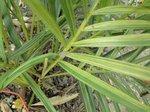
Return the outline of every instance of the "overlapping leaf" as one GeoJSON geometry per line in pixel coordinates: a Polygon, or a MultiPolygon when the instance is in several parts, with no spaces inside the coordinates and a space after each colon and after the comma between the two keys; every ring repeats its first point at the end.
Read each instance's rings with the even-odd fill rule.
{"type": "Polygon", "coordinates": [[[75,53],[71,53],[66,56],[76,60],[89,64],[93,65],[94,66],[101,67],[101,68],[109,70],[115,72],[131,76],[137,78],[145,80],[150,80],[150,72],[149,68],[140,66],[139,65],[126,62],[116,60],[108,58],[102,57],[91,55],[85,54],[75,53]]]}
{"type": "Polygon", "coordinates": [[[111,30],[115,30],[130,29],[150,29],[150,21],[140,20],[118,20],[114,21],[110,21],[98,23],[91,25],[88,26],[83,29],[83,31],[98,31],[111,30]]]}
{"type": "Polygon", "coordinates": [[[39,45],[39,42],[45,38],[48,37],[50,38],[51,36],[49,35],[52,35],[48,32],[42,31],[44,32],[40,32],[36,35],[35,36],[35,37],[31,39],[31,40],[26,43],[21,47],[15,51],[10,54],[9,59],[10,60],[19,56],[20,56],[26,52],[30,50],[32,49],[30,48],[34,49],[36,45],[39,45]]]}
{"type": "Polygon", "coordinates": [[[40,100],[44,105],[44,106],[48,112],[56,112],[55,108],[53,106],[46,96],[43,92],[38,85],[39,84],[35,84],[37,83],[26,73],[23,75],[26,80],[28,84],[31,88],[34,93],[40,100]]]}
{"type": "Polygon", "coordinates": [[[2,38],[4,35],[3,23],[2,18],[2,13],[0,9],[0,59],[1,57],[6,64],[7,59],[5,53],[5,51],[3,43],[3,39],[2,38]]]}
{"type": "Polygon", "coordinates": [[[131,46],[150,46],[150,34],[135,34],[133,35],[124,35],[120,36],[108,37],[101,37],[97,38],[99,37],[92,39],[87,39],[79,41],[74,44],[74,46],[83,47],[116,47],[131,46]]]}
{"type": "Polygon", "coordinates": [[[1,0],[0,3],[1,1],[0,6],[0,10],[2,10],[2,15],[4,18],[3,19],[5,26],[5,27],[7,30],[11,40],[12,40],[13,43],[16,47],[17,48],[21,47],[21,42],[20,42],[16,32],[14,28],[14,26],[12,22],[12,20],[10,16],[9,12],[5,3],[4,0],[1,0]]]}
{"type": "Polygon", "coordinates": [[[84,83],[90,87],[103,94],[109,97],[113,100],[126,106],[137,112],[148,112],[150,109],[150,107],[149,107],[145,105],[144,105],[131,97],[119,90],[111,86],[105,82],[97,78],[89,73],[78,68],[74,66],[67,62],[61,61],[60,64],[60,66],[64,69],[70,74],[78,80],[84,83]]]}
{"type": "Polygon", "coordinates": [[[75,15],[73,7],[72,0],[60,0],[60,3],[62,7],[65,17],[70,27],[71,31],[73,34],[73,36],[76,30],[76,24],[75,15]]]}
{"type": "Polygon", "coordinates": [[[16,78],[23,73],[35,65],[40,63],[44,61],[46,57],[47,58],[53,58],[51,57],[56,56],[56,54],[50,53],[46,54],[43,55],[39,56],[38,56],[27,61],[11,72],[7,74],[2,75],[0,78],[0,89],[3,89],[4,88],[9,84],[16,78]]]}
{"type": "Polygon", "coordinates": [[[140,14],[150,14],[150,9],[148,8],[139,7],[131,6],[108,6],[110,7],[105,7],[94,11],[93,14],[94,15],[98,15],[113,14],[129,14],[133,13],[140,14]]]}
{"type": "Polygon", "coordinates": [[[28,6],[29,4],[29,6],[32,10],[43,22],[44,24],[45,22],[45,24],[48,28],[55,36],[64,46],[66,43],[66,41],[58,25],[54,19],[43,6],[41,2],[39,1],[41,0],[34,0],[28,1],[30,0],[25,0],[27,4],[28,6]]]}

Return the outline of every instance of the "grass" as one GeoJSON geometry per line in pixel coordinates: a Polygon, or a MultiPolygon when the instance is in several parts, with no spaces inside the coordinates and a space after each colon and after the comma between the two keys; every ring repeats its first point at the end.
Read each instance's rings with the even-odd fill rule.
{"type": "MultiPolygon", "coordinates": [[[[23,15],[20,7],[12,0],[9,1],[1,0],[0,9],[0,86],[0,90],[3,91],[11,84],[16,86],[19,85],[26,88],[31,88],[36,97],[44,104],[45,109],[49,112],[56,112],[56,108],[48,100],[45,93],[40,88],[45,81],[46,78],[50,78],[64,74],[68,74],[72,76],[78,81],[82,98],[84,103],[85,109],[88,112],[96,112],[98,108],[103,112],[111,112],[110,103],[112,103],[116,112],[121,112],[121,106],[125,107],[127,111],[134,112],[132,111],[141,112],[149,112],[150,108],[150,102],[145,98],[140,96],[143,91],[150,92],[150,87],[144,83],[150,81],[150,72],[149,65],[150,54],[142,55],[145,51],[149,52],[150,40],[150,16],[150,4],[149,0],[144,0],[141,4],[133,0],[129,2],[128,0],[75,0],[74,1],[70,0],[41,0],[25,0],[24,2],[32,12],[31,27],[27,28],[23,19],[23,15]],[[17,33],[13,24],[13,18],[17,18],[24,35],[24,40],[17,33]],[[60,74],[51,74],[55,68],[59,69],[60,74]],[[42,72],[38,72],[36,68],[41,63],[42,72]],[[11,44],[15,45],[15,50],[11,50],[11,44]],[[99,103],[99,107],[94,106],[96,105],[95,98],[99,103]],[[33,76],[37,78],[39,80],[34,80],[33,76]],[[50,47],[46,48],[49,42],[50,47]],[[33,34],[34,31],[37,34],[33,34]]],[[[34,95],[30,99],[30,104],[32,104],[34,95]]]]}

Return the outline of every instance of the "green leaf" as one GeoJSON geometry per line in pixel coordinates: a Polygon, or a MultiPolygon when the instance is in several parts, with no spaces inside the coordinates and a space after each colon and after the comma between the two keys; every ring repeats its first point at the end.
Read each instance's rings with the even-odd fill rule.
{"type": "Polygon", "coordinates": [[[16,17],[20,23],[25,37],[25,38],[27,42],[29,38],[28,36],[27,27],[26,29],[25,23],[23,19],[23,14],[22,16],[21,10],[20,10],[18,5],[16,5],[15,1],[11,0],[10,1],[13,8],[13,10],[15,14],[16,17]]]}
{"type": "Polygon", "coordinates": [[[109,97],[113,100],[128,107],[137,112],[148,112],[150,110],[150,106],[149,108],[148,106],[144,105],[131,97],[119,90],[111,86],[105,82],[97,78],[89,73],[78,68],[66,62],[62,61],[60,62],[60,66],[64,69],[70,74],[78,80],[84,83],[90,87],[94,89],[102,94],[107,96],[109,97]]]}
{"type": "Polygon", "coordinates": [[[118,20],[114,21],[110,21],[106,22],[98,23],[88,26],[83,29],[83,31],[97,31],[110,30],[114,30],[129,29],[150,29],[150,21],[140,20],[118,20]]]}
{"type": "Polygon", "coordinates": [[[3,74],[0,78],[0,89],[3,89],[4,88],[9,84],[20,75],[35,65],[40,63],[44,61],[46,57],[47,58],[52,58],[52,57],[57,55],[53,53],[52,53],[47,53],[49,54],[44,54],[40,56],[35,57],[27,61],[14,70],[10,73],[4,76],[3,74]]]}
{"type": "Polygon", "coordinates": [[[60,17],[59,16],[61,12],[61,6],[59,0],[55,0],[55,4],[56,12],[56,17],[60,17]]]}
{"type": "MultiPolygon", "coordinates": [[[[68,51],[71,47],[73,43],[77,40],[82,32],[82,30],[88,22],[91,16],[92,16],[91,13],[89,13],[87,17],[84,19],[82,23],[78,29],[76,33],[70,40],[64,49],[64,51],[68,51]]],[[[96,0],[95,3],[94,1],[90,11],[90,12],[95,11],[94,10],[99,2],[96,0]]]]}
{"type": "Polygon", "coordinates": [[[148,0],[143,0],[143,4],[140,5],[146,7],[150,8],[149,5],[150,7],[150,1],[148,0]]]}
{"type": "Polygon", "coordinates": [[[54,19],[56,19],[56,11],[55,4],[56,0],[45,0],[47,1],[42,1],[45,7],[49,12],[54,19]]]}
{"type": "Polygon", "coordinates": [[[2,37],[4,37],[4,28],[3,30],[4,26],[3,28],[2,14],[1,9],[0,11],[0,59],[1,57],[6,64],[7,60],[7,57],[6,59],[5,51],[3,43],[3,41],[2,37]]]}
{"type": "Polygon", "coordinates": [[[38,85],[39,84],[36,84],[34,80],[26,73],[23,75],[26,80],[28,84],[31,88],[34,93],[44,105],[45,109],[46,107],[47,112],[56,112],[55,108],[53,106],[46,96],[45,95],[38,85]]]}
{"type": "Polygon", "coordinates": [[[6,66],[6,64],[0,61],[0,66],[1,68],[5,66],[6,66]]]}
{"type": "Polygon", "coordinates": [[[23,44],[23,46],[18,49],[10,54],[9,56],[9,60],[16,58],[19,56],[20,56],[26,52],[32,49],[35,49],[37,45],[38,47],[39,45],[39,44],[41,41],[42,40],[47,37],[49,37],[50,39],[51,35],[49,32],[42,31],[44,32],[40,32],[33,37],[32,39],[27,42],[28,43],[23,44]]]}
{"type": "Polygon", "coordinates": [[[150,9],[148,8],[139,7],[131,6],[108,6],[110,7],[105,7],[94,11],[93,14],[94,15],[99,15],[114,14],[129,14],[133,13],[140,14],[150,14],[150,9]]]}
{"type": "Polygon", "coordinates": [[[149,54],[145,56],[143,56],[133,61],[135,63],[140,63],[150,59],[150,54],[149,54]]]}
{"type": "Polygon", "coordinates": [[[72,0],[60,0],[60,3],[63,10],[63,12],[68,23],[73,34],[74,35],[76,31],[76,23],[75,16],[73,8],[72,0]]]}
{"type": "Polygon", "coordinates": [[[100,2],[100,7],[99,5],[100,8],[104,7],[109,6],[112,4],[112,0],[99,0],[100,2]]]}
{"type": "Polygon", "coordinates": [[[121,0],[114,0],[114,5],[118,5],[120,1],[121,0]]]}
{"type": "Polygon", "coordinates": [[[87,11],[89,11],[88,8],[88,0],[82,0],[82,3],[84,12],[85,18],[89,12],[87,11]]]}
{"type": "MultiPolygon", "coordinates": [[[[93,95],[93,90],[89,87],[83,83],[79,81],[79,85],[81,93],[82,100],[83,100],[86,111],[87,112],[96,112],[96,108],[93,95]]],[[[82,68],[85,66],[85,63],[80,63],[78,67],[79,68],[81,69],[82,68]]]]}
{"type": "Polygon", "coordinates": [[[58,25],[54,19],[53,16],[50,15],[46,9],[45,9],[40,1],[41,0],[34,0],[28,1],[30,0],[25,0],[25,1],[36,15],[39,17],[48,28],[55,36],[63,45],[66,45],[66,41],[58,25]]]}
{"type": "Polygon", "coordinates": [[[86,110],[86,112],[96,112],[95,104],[93,100],[93,95],[90,89],[92,88],[90,88],[86,85],[81,82],[79,82],[79,85],[82,97],[86,110]]]}
{"type": "Polygon", "coordinates": [[[5,28],[8,32],[9,36],[13,43],[16,47],[17,48],[21,47],[21,42],[20,42],[16,32],[15,31],[14,26],[12,22],[12,20],[6,5],[4,1],[5,0],[0,0],[0,10],[2,10],[2,14],[5,27],[5,28]]]}
{"type": "Polygon", "coordinates": [[[96,92],[96,95],[98,99],[100,106],[100,110],[101,108],[102,112],[111,112],[109,107],[109,103],[107,102],[107,98],[103,95],[98,92],[96,92]]]}
{"type": "Polygon", "coordinates": [[[87,39],[75,42],[76,43],[72,46],[85,47],[116,47],[131,46],[150,46],[150,34],[133,34],[131,35],[124,35],[120,36],[106,37],[100,37],[92,39],[87,39]]]}
{"type": "Polygon", "coordinates": [[[91,55],[85,54],[75,53],[71,53],[67,55],[67,57],[80,61],[85,63],[90,64],[94,66],[101,67],[101,68],[109,70],[115,72],[127,75],[143,80],[150,80],[150,72],[149,68],[130,63],[116,60],[102,57],[91,55]]]}

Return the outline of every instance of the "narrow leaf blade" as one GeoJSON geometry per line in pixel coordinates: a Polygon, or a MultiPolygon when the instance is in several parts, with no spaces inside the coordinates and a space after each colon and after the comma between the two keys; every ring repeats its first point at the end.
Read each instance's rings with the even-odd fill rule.
{"type": "Polygon", "coordinates": [[[4,47],[3,42],[2,36],[3,38],[4,36],[4,31],[3,27],[2,14],[0,9],[0,59],[1,57],[6,64],[6,62],[7,60],[4,47]]]}
{"type": "Polygon", "coordinates": [[[94,15],[99,15],[114,14],[129,14],[133,13],[138,14],[150,14],[150,9],[141,7],[129,6],[108,6],[110,7],[105,7],[94,11],[93,14],[94,15]]]}
{"type": "Polygon", "coordinates": [[[113,100],[122,104],[128,107],[129,107],[135,111],[139,112],[143,111],[141,112],[148,112],[149,109],[150,111],[150,107],[146,106],[126,94],[125,94],[121,91],[111,86],[105,82],[99,79],[87,72],[82,70],[67,62],[61,61],[60,64],[60,66],[64,69],[70,74],[77,79],[82,82],[99,92],[109,97],[113,100]]]}
{"type": "Polygon", "coordinates": [[[110,59],[108,58],[102,57],[91,55],[85,54],[75,53],[71,53],[66,56],[68,57],[79,61],[90,64],[94,66],[101,67],[101,68],[109,70],[115,72],[120,73],[122,74],[131,76],[139,79],[146,80],[150,80],[150,71],[148,67],[139,66],[139,65],[126,62],[120,61],[114,59],[110,59]]]}
{"type": "Polygon", "coordinates": [[[66,41],[58,25],[54,19],[42,5],[43,4],[39,1],[41,0],[34,0],[28,1],[30,0],[25,0],[27,4],[31,8],[34,13],[36,13],[36,15],[44,22],[42,23],[46,23],[45,24],[48,28],[55,36],[64,46],[66,43],[66,41]]]}
{"type": "Polygon", "coordinates": [[[60,0],[60,3],[62,7],[65,17],[68,23],[73,34],[74,36],[76,29],[76,25],[75,16],[73,8],[72,0],[60,0]]]}
{"type": "Polygon", "coordinates": [[[150,23],[149,21],[141,20],[118,20],[114,21],[110,21],[99,23],[95,23],[97,24],[90,25],[84,28],[83,31],[98,31],[111,30],[115,30],[130,29],[150,29],[150,23]]]}
{"type": "Polygon", "coordinates": [[[35,65],[40,63],[44,61],[46,57],[47,58],[52,58],[52,57],[57,55],[52,53],[47,53],[49,54],[46,54],[39,56],[33,58],[27,61],[11,72],[7,74],[1,76],[0,79],[0,89],[3,89],[4,88],[9,84],[16,78],[23,73],[35,65]]]}
{"type": "Polygon", "coordinates": [[[34,93],[40,100],[44,105],[44,106],[47,110],[49,112],[56,112],[55,108],[53,106],[46,96],[43,92],[38,85],[39,84],[36,84],[34,80],[26,73],[23,75],[26,80],[28,84],[31,88],[34,93]]]}
{"type": "Polygon", "coordinates": [[[121,36],[107,37],[101,37],[97,38],[99,37],[92,39],[87,39],[79,41],[78,41],[72,46],[85,47],[117,47],[132,46],[150,46],[150,34],[134,34],[132,35],[125,35],[121,36]]]}

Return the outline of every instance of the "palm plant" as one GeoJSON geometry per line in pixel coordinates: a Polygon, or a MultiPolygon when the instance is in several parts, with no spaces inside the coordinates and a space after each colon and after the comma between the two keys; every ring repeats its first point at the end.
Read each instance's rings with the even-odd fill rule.
{"type": "Polygon", "coordinates": [[[53,68],[58,67],[60,72],[56,76],[58,76],[64,73],[72,76],[78,81],[82,98],[87,112],[97,112],[94,100],[96,98],[100,104],[99,108],[101,112],[109,112],[112,110],[109,106],[110,102],[113,104],[115,112],[120,112],[123,105],[126,109],[126,111],[145,112],[150,112],[150,102],[148,98],[140,96],[143,91],[150,92],[150,87],[143,82],[150,81],[150,74],[149,63],[150,56],[148,52],[150,44],[150,24],[149,20],[150,10],[150,4],[149,0],[145,0],[141,5],[137,1],[131,0],[74,0],[75,1],[69,0],[25,0],[26,5],[32,10],[32,21],[31,28],[28,30],[23,19],[22,13],[18,5],[17,6],[13,0],[8,1],[4,0],[0,0],[0,68],[1,72],[0,77],[0,90],[6,89],[7,86],[11,84],[16,84],[23,85],[32,89],[33,92],[36,96],[41,101],[48,112],[56,112],[56,110],[48,100],[48,99],[44,93],[40,88],[40,84],[44,81],[45,78],[50,78],[56,75],[51,72],[53,68]],[[18,19],[24,34],[24,40],[17,35],[12,20],[12,16],[18,19]],[[38,73],[35,68],[39,63],[43,63],[42,68],[42,73],[38,73]],[[48,43],[51,44],[51,48],[44,54],[43,50],[48,43]],[[34,25],[37,24],[37,30],[35,35],[33,35],[34,25]],[[13,52],[10,47],[11,43],[15,46],[15,50],[13,52]],[[37,83],[31,76],[38,78],[37,83]],[[146,52],[146,55],[140,55],[146,52]],[[13,10],[9,7],[13,7],[13,10]]]}

